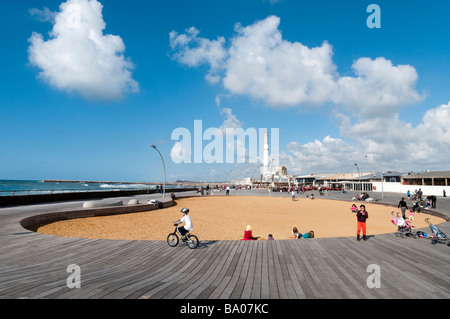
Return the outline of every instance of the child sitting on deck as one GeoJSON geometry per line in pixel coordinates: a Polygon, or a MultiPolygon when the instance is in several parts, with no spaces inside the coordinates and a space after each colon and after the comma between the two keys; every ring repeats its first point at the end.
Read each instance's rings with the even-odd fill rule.
{"type": "Polygon", "coordinates": [[[240,240],[253,240],[255,239],[252,234],[252,227],[249,225],[248,225],[245,230],[243,239],[240,240]]]}

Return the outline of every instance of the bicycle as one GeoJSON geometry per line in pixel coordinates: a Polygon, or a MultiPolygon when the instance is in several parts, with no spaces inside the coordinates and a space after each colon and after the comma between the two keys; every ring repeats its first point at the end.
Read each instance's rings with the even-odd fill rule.
{"type": "MultiPolygon", "coordinates": [[[[178,224],[174,224],[175,228],[174,232],[169,234],[167,237],[167,242],[169,246],[173,247],[177,246],[180,240],[177,233],[178,233],[178,224]]],[[[189,248],[194,249],[199,245],[199,241],[197,237],[196,236],[189,233],[188,232],[185,236],[185,237],[186,238],[181,240],[186,243],[189,248]]]]}

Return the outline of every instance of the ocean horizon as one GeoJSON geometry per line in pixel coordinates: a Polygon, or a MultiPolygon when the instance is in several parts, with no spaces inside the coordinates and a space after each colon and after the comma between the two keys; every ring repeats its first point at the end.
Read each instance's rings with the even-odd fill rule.
{"type": "Polygon", "coordinates": [[[157,185],[161,185],[162,184],[139,182],[125,182],[103,181],[85,181],[55,180],[0,180],[0,196],[29,195],[33,195],[53,193],[76,192],[124,190],[155,189],[157,185]]]}

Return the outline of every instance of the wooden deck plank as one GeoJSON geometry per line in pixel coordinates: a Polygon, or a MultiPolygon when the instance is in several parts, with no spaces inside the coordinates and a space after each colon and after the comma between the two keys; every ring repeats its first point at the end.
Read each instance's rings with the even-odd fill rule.
{"type": "MultiPolygon", "coordinates": [[[[391,234],[371,236],[367,242],[357,242],[354,237],[299,240],[251,241],[217,241],[205,242],[193,251],[182,245],[172,249],[165,241],[131,241],[67,238],[37,234],[24,230],[17,222],[22,218],[12,215],[0,215],[0,243],[2,250],[0,257],[0,298],[96,299],[101,298],[121,299],[125,298],[202,299],[284,299],[343,298],[347,299],[374,298],[410,298],[450,299],[450,248],[443,244],[432,245],[428,239],[398,238],[391,234]],[[81,266],[81,289],[70,289],[66,286],[67,266],[72,263],[81,266]],[[371,263],[381,266],[381,288],[368,288],[366,281],[369,275],[367,268],[371,263]],[[186,258],[185,262],[180,262],[180,255],[186,258]]],[[[445,233],[450,233],[450,223],[438,225],[445,233]]]]}
{"type": "Polygon", "coordinates": [[[263,243],[261,244],[257,244],[255,248],[254,248],[256,252],[255,265],[254,279],[252,289],[251,299],[261,299],[262,287],[261,288],[262,282],[262,249],[263,243]]]}
{"type": "Polygon", "coordinates": [[[281,245],[281,253],[280,258],[282,258],[282,274],[286,287],[289,300],[290,299],[296,299],[298,298],[295,287],[296,283],[296,279],[290,270],[293,266],[292,262],[290,257],[292,253],[289,247],[289,241],[284,240],[279,242],[283,245],[281,245]]]}
{"type": "Polygon", "coordinates": [[[316,296],[313,292],[318,290],[313,278],[311,276],[303,260],[304,256],[302,252],[300,251],[300,247],[301,243],[297,241],[292,241],[291,244],[293,253],[290,257],[294,260],[292,264],[297,276],[299,285],[300,285],[303,292],[306,298],[315,298],[316,296]]]}
{"type": "Polygon", "coordinates": [[[269,274],[268,259],[268,246],[273,244],[272,241],[266,241],[264,245],[261,245],[261,253],[262,257],[261,258],[262,262],[261,273],[261,298],[266,300],[270,298],[269,274]]]}
{"type": "Polygon", "coordinates": [[[269,287],[270,299],[279,299],[280,295],[278,289],[276,278],[275,273],[276,275],[276,268],[275,261],[274,252],[276,249],[276,241],[272,241],[268,246],[268,265],[269,287]]]}
{"type": "Polygon", "coordinates": [[[305,277],[305,283],[306,285],[303,289],[306,295],[312,298],[320,298],[324,297],[322,291],[321,293],[322,282],[320,277],[317,273],[317,269],[315,269],[315,263],[314,259],[313,254],[308,248],[308,242],[302,240],[295,242],[295,246],[297,253],[297,261],[296,265],[300,266],[300,272],[302,272],[305,277]]]}
{"type": "Polygon", "coordinates": [[[250,269],[253,264],[253,257],[254,251],[256,246],[249,243],[244,246],[246,250],[245,254],[245,258],[241,272],[239,278],[233,291],[229,299],[234,299],[247,298],[242,296],[246,294],[244,291],[248,290],[248,283],[249,278],[252,282],[253,277],[250,269]]]}
{"type": "MultiPolygon", "coordinates": [[[[224,249],[226,249],[226,245],[217,245],[217,248],[212,250],[209,254],[204,254],[205,261],[201,269],[188,281],[186,281],[187,286],[177,294],[173,297],[179,299],[191,298],[195,298],[195,290],[196,290],[203,285],[217,266],[219,261],[220,261],[220,257],[223,253],[224,249]]],[[[167,294],[164,298],[168,298],[167,294]]]]}
{"type": "Polygon", "coordinates": [[[297,261],[295,257],[294,256],[295,252],[295,248],[293,246],[295,243],[294,239],[293,241],[289,241],[286,243],[288,247],[289,250],[286,258],[289,258],[288,267],[288,269],[291,280],[294,290],[296,294],[296,298],[304,299],[306,296],[301,285],[301,278],[303,278],[303,274],[298,272],[299,267],[297,267],[297,261]]]}
{"type": "Polygon", "coordinates": [[[237,287],[241,274],[247,275],[246,268],[247,270],[247,265],[244,263],[247,258],[247,252],[251,247],[248,245],[252,243],[242,242],[240,246],[240,251],[239,258],[235,264],[232,263],[229,270],[229,275],[231,275],[231,279],[227,286],[220,295],[219,299],[230,299],[233,292],[237,287]]]}
{"type": "Polygon", "coordinates": [[[214,261],[209,268],[200,284],[196,286],[194,290],[185,297],[191,299],[199,298],[203,293],[203,299],[205,299],[210,293],[211,284],[215,281],[223,266],[226,259],[230,255],[228,255],[231,250],[230,248],[234,243],[230,241],[226,241],[215,244],[215,245],[222,247],[219,255],[212,257],[214,261]]]}
{"type": "Polygon", "coordinates": [[[217,267],[211,276],[211,280],[207,282],[210,284],[206,287],[198,297],[200,299],[217,299],[219,292],[218,288],[223,280],[227,271],[232,258],[237,249],[238,241],[229,241],[230,244],[227,248],[227,253],[222,256],[222,260],[219,267],[217,267]]]}
{"type": "Polygon", "coordinates": [[[225,262],[229,256],[232,250],[231,248],[234,244],[234,242],[226,241],[228,242],[221,242],[220,245],[225,245],[224,250],[222,254],[217,258],[217,262],[212,270],[209,274],[207,279],[194,290],[190,297],[195,298],[203,299],[207,299],[211,294],[217,287],[218,276],[221,274],[224,267],[225,262]]]}
{"type": "Polygon", "coordinates": [[[276,245],[276,249],[274,251],[274,259],[275,273],[275,277],[279,295],[281,299],[288,299],[288,294],[286,284],[283,277],[283,273],[285,270],[284,257],[282,256],[281,241],[277,240],[279,241],[275,241],[276,245]]]}
{"type": "Polygon", "coordinates": [[[257,246],[258,245],[253,242],[249,242],[249,246],[251,247],[251,252],[249,261],[249,265],[248,269],[247,276],[244,280],[244,287],[241,294],[238,298],[246,299],[250,299],[252,294],[253,288],[253,284],[255,279],[256,259],[257,250],[257,246]]]}

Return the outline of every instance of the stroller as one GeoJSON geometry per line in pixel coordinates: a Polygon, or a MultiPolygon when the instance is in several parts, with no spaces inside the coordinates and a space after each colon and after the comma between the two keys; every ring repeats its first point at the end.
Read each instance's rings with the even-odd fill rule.
{"type": "Polygon", "coordinates": [[[429,218],[426,218],[425,220],[430,227],[431,232],[432,232],[431,236],[432,242],[433,245],[437,243],[438,242],[447,242],[447,246],[450,246],[450,242],[449,239],[445,233],[444,233],[440,230],[434,225],[429,221],[429,218]]]}
{"type": "Polygon", "coordinates": [[[390,212],[393,217],[391,220],[392,223],[398,227],[395,236],[398,237],[404,238],[409,237],[419,238],[418,234],[413,232],[413,230],[414,226],[411,225],[411,221],[405,221],[404,217],[399,216],[399,213],[396,214],[396,218],[394,215],[394,212],[390,212]]]}

